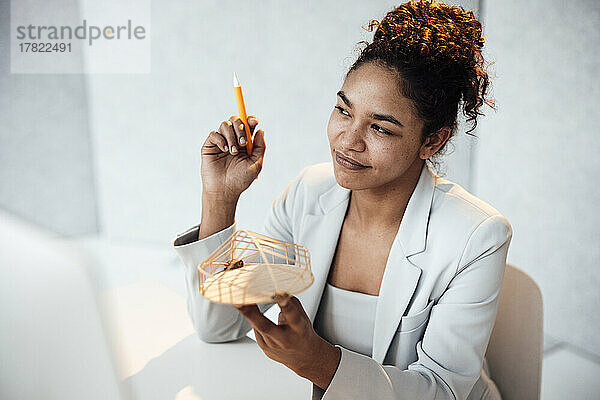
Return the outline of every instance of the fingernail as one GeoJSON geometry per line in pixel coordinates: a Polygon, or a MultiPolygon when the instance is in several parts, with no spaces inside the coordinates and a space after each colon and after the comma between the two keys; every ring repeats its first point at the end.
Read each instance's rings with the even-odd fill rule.
{"type": "Polygon", "coordinates": [[[244,131],[244,124],[240,124],[239,129],[243,131],[244,131]]]}
{"type": "Polygon", "coordinates": [[[239,141],[240,141],[241,146],[242,145],[245,145],[246,143],[246,138],[242,136],[239,141]]]}
{"type": "Polygon", "coordinates": [[[224,149],[227,153],[228,149],[228,146],[226,145],[225,144],[224,149]]]}
{"type": "Polygon", "coordinates": [[[231,152],[233,153],[237,152],[237,150],[236,146],[232,146],[231,148],[231,152]]]}

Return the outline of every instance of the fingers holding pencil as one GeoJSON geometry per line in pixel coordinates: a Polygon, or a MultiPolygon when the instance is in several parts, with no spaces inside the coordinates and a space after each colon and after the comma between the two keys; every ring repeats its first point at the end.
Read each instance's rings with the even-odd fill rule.
{"type": "Polygon", "coordinates": [[[232,198],[240,195],[257,177],[262,169],[264,156],[266,148],[264,137],[264,131],[260,129],[256,130],[257,121],[248,123],[253,126],[254,133],[252,154],[247,154],[246,146],[240,146],[238,133],[230,121],[226,120],[221,123],[218,129],[210,132],[201,149],[201,172],[204,192],[227,194],[232,198]],[[235,146],[235,151],[231,148],[235,146]]]}
{"type": "MultiPolygon", "coordinates": [[[[233,116],[222,122],[216,131],[212,131],[208,139],[210,143],[217,146],[221,151],[226,153],[228,152],[232,155],[247,154],[246,145],[246,135],[244,126],[242,123],[240,118],[236,116],[233,116]]],[[[251,137],[254,136],[256,126],[258,125],[258,120],[256,117],[252,116],[248,118],[248,123],[251,134],[251,137]]]]}
{"type": "Polygon", "coordinates": [[[229,122],[232,124],[232,128],[234,135],[231,140],[237,142],[230,144],[236,146],[236,149],[247,153],[247,141],[248,136],[253,137],[254,130],[258,124],[258,119],[254,116],[249,116],[247,120],[248,126],[250,131],[250,135],[246,135],[245,126],[242,119],[237,116],[233,116],[229,118],[229,122]]]}
{"type": "Polygon", "coordinates": [[[218,129],[218,133],[225,138],[227,144],[226,149],[233,155],[239,154],[239,146],[237,144],[236,134],[234,124],[229,120],[227,121],[223,121],[220,125],[218,129]]]}

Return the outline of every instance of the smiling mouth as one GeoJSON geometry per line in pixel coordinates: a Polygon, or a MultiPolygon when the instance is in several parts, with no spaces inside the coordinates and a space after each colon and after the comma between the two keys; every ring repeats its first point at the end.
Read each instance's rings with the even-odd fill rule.
{"type": "Polygon", "coordinates": [[[347,158],[342,156],[339,152],[335,151],[335,157],[338,164],[350,169],[363,169],[370,168],[370,166],[366,166],[358,163],[347,158]]]}

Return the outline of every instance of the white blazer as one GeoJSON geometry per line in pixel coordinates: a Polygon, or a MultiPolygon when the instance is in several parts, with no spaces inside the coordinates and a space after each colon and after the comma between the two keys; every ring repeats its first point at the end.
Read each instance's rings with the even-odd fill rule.
{"type": "MultiPolygon", "coordinates": [[[[497,210],[469,193],[460,186],[435,174],[425,165],[411,196],[389,254],[381,284],[375,318],[372,358],[341,347],[341,361],[326,392],[313,384],[313,399],[333,400],[362,399],[451,399],[498,398],[495,387],[482,369],[484,356],[495,320],[508,249],[512,235],[511,225],[497,210]]],[[[263,233],[274,238],[303,245],[309,250],[314,282],[307,290],[296,295],[313,323],[318,308],[349,201],[350,192],[336,183],[331,162],[308,166],[292,181],[274,201],[266,219],[263,233]]],[[[198,293],[197,266],[235,231],[235,224],[198,242],[198,225],[176,237],[174,247],[185,265],[188,294],[188,310],[201,339],[208,342],[221,342],[239,339],[248,333],[253,337],[250,324],[231,306],[210,302],[198,293]]],[[[279,309],[268,304],[258,306],[275,323],[279,309]]]]}

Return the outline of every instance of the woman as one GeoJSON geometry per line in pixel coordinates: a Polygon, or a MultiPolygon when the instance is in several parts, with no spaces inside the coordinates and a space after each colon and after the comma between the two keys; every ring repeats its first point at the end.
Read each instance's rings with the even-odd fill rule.
{"type": "MultiPolygon", "coordinates": [[[[235,307],[209,302],[198,293],[196,266],[235,231],[234,214],[240,194],[252,183],[260,171],[265,150],[264,133],[257,129],[252,154],[247,156],[240,118],[232,117],[209,135],[202,148],[202,224],[179,236],[174,244],[186,267],[189,311],[201,339],[212,343],[238,339],[253,328],[257,342],[266,355],[313,382],[313,399],[497,399],[501,397],[484,368],[484,356],[493,325],[512,231],[509,222],[492,207],[467,192],[463,188],[432,173],[425,161],[435,161],[457,129],[457,116],[460,106],[474,130],[482,104],[492,104],[486,97],[489,79],[483,68],[481,26],[471,12],[441,3],[410,1],[391,10],[380,23],[374,20],[369,26],[377,28],[372,42],[365,47],[345,77],[327,128],[333,162],[306,167],[275,200],[266,219],[264,233],[275,238],[305,245],[310,251],[315,283],[297,296],[279,301],[280,314],[272,304],[235,307]]],[[[248,122],[253,132],[259,121],[251,116],[248,122]]]]}

